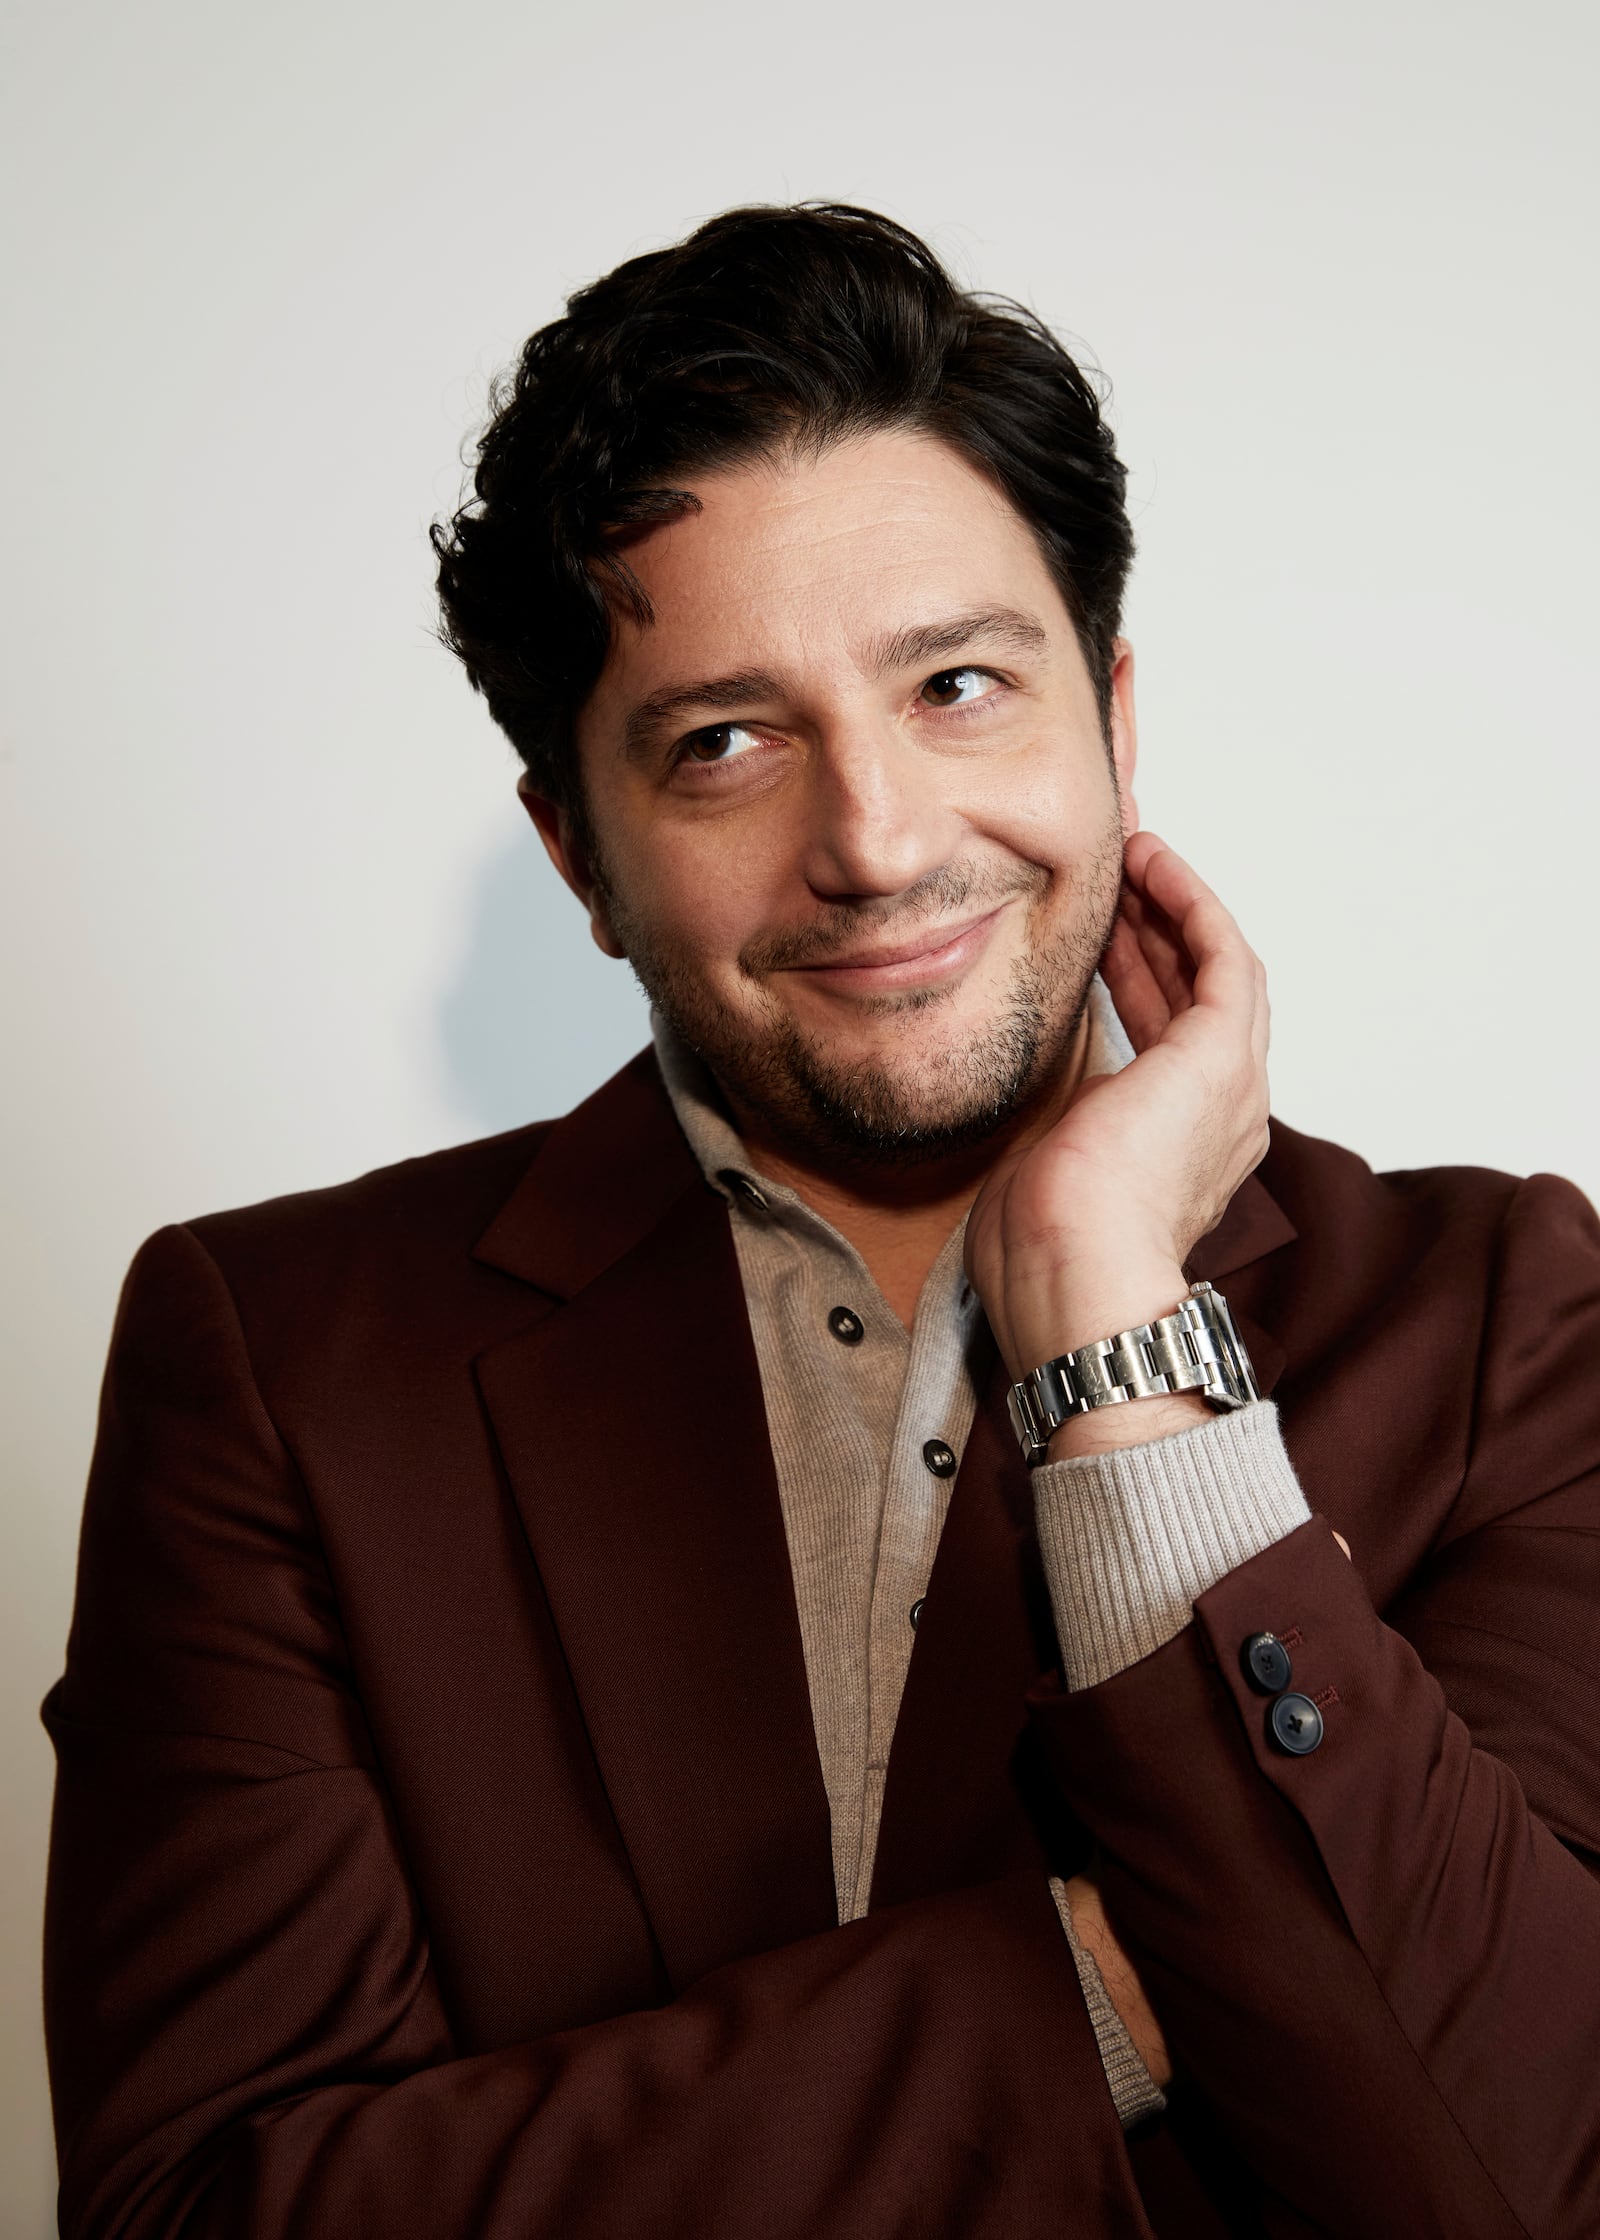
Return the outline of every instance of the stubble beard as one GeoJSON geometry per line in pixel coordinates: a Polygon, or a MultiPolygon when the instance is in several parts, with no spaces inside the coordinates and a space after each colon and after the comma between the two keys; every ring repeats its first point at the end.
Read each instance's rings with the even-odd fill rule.
{"type": "MultiPolygon", "coordinates": [[[[769,992],[764,975],[845,951],[864,931],[909,932],[921,919],[943,920],[1013,901],[1036,910],[1052,876],[1036,864],[999,879],[953,866],[929,876],[885,913],[867,906],[838,906],[812,928],[749,945],[738,962],[755,999],[756,1019],[727,1005],[630,907],[596,852],[592,859],[611,922],[640,986],[677,1035],[699,1054],[736,1105],[756,1113],[775,1140],[802,1154],[822,1154],[856,1167],[910,1166],[933,1162],[1004,1131],[1049,1093],[1077,1037],[1094,975],[1115,923],[1122,864],[1121,814],[1114,812],[1098,844],[1070,877],[1075,900],[1057,929],[1013,959],[1007,990],[994,1016],[931,1058],[916,1053],[901,1067],[876,1058],[845,1060],[831,1056],[823,1039],[803,1031],[769,992]]],[[[906,1023],[951,1001],[951,991],[936,989],[866,999],[871,1012],[906,1023]]]]}

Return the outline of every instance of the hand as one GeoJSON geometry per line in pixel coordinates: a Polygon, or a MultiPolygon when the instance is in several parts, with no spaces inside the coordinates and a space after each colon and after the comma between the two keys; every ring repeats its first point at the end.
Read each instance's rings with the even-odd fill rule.
{"type": "MultiPolygon", "coordinates": [[[[1136,1054],[1120,1072],[1083,1082],[1049,1132],[1001,1160],[985,1181],[968,1219],[967,1269],[1014,1378],[1078,1345],[1172,1311],[1189,1290],[1182,1264],[1268,1150],[1268,1006],[1264,969],[1220,900],[1179,856],[1150,832],[1137,832],[1127,842],[1119,917],[1100,969],[1136,1054]]],[[[1137,1426],[1098,1426],[1091,1443],[1161,1436],[1157,1410],[1168,1430],[1207,1417],[1205,1405],[1193,1394],[1148,1400],[1101,1415],[1138,1418],[1137,1426]]]]}
{"type": "Polygon", "coordinates": [[[1162,2029],[1147,1999],[1141,1981],[1115,1935],[1103,1910],[1098,1884],[1087,1870],[1071,1877],[1064,1883],[1075,1933],[1080,1943],[1093,1955],[1109,1997],[1153,2082],[1161,2089],[1171,2082],[1173,2071],[1162,2029]]]}

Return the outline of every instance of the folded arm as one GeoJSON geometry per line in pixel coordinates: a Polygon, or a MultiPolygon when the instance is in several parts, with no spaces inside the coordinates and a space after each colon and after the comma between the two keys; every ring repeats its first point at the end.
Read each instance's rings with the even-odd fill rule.
{"type": "Polygon", "coordinates": [[[1040,1473],[1041,1534],[1063,1634],[1089,1645],[1067,1691],[1034,1706],[1062,1781],[1099,1840],[1098,1889],[1181,2071],[1196,2081],[1253,2167],[1322,2230],[1583,2236],[1600,2228],[1600,1793],[1592,1713],[1600,1678],[1600,1410],[1588,1399],[1600,1329],[1600,1224],[1571,1184],[1536,1176],[1509,1203],[1483,1357],[1472,1456],[1446,1538],[1382,1617],[1324,1518],[1288,1515],[1287,1463],[1269,1406],[1144,1450],[1171,1490],[1187,1471],[1194,1514],[1261,1505],[1259,1547],[1207,1576],[1191,1530],[1153,1532],[1131,1462],[1120,1550],[1125,1573],[1148,1569],[1148,1608],[1164,1591],[1151,1545],[1189,1547],[1194,1622],[1128,1634],[1115,1563],[1095,1583],[1068,1555],[1085,1523],[1066,1499],[1074,1463],[1040,1473]],[[1323,1739],[1301,1757],[1278,1748],[1240,1650],[1264,1629],[1291,1644],[1294,1687],[1321,1707],[1323,1739]],[[1214,1503],[1219,1469],[1233,1496],[1214,1503]]]}
{"type": "Polygon", "coordinates": [[[256,1392],[233,1304],[208,1254],[187,1231],[166,1230],[143,1250],[125,1292],[105,1387],[67,1669],[44,1708],[59,1760],[47,1917],[47,2021],[67,2239],[113,2229],[133,2240],[313,2240],[320,2234],[507,2236],[658,2233],[1099,2235],[1145,2228],[1069,1951],[1044,1880],[1028,1874],[895,1908],[716,1971],[668,2004],[595,2017],[549,2038],[487,2048],[458,2043],[382,1775],[372,1752],[307,1497],[256,1392]]]}

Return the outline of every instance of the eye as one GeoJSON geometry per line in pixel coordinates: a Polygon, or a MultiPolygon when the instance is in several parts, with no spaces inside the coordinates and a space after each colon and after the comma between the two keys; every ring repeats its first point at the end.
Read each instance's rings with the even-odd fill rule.
{"type": "Polygon", "coordinates": [[[991,685],[997,682],[992,672],[978,667],[963,667],[942,671],[927,679],[921,689],[921,696],[933,706],[950,707],[966,705],[988,694],[974,688],[986,681],[991,685]]]}
{"type": "Polygon", "coordinates": [[[680,759],[704,765],[725,763],[737,758],[754,746],[756,737],[749,727],[734,722],[704,728],[689,735],[682,744],[680,759]]]}

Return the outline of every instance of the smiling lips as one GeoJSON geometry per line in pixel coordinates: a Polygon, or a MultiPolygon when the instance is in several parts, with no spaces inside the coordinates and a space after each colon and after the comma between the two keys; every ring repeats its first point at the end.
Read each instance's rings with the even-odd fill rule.
{"type": "Polygon", "coordinates": [[[922,986],[950,977],[968,966],[980,953],[1005,905],[1000,906],[956,929],[925,928],[906,941],[878,949],[853,951],[823,962],[788,968],[816,980],[823,988],[840,993],[876,993],[922,986]]]}

